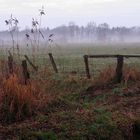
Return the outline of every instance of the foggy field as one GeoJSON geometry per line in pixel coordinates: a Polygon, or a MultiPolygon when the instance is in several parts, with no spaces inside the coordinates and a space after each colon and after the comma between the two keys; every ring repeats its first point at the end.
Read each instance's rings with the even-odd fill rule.
{"type": "MultiPolygon", "coordinates": [[[[87,43],[79,44],[75,44],[71,43],[73,44],[54,44],[51,46],[46,45],[42,45],[35,53],[35,64],[42,68],[46,67],[47,66],[51,68],[50,59],[49,61],[48,53],[52,53],[59,71],[61,73],[69,73],[75,71],[79,77],[81,75],[84,76],[85,74],[85,67],[84,60],[83,56],[86,55],[106,54],[140,54],[140,43],[120,43],[114,44],[109,43],[101,44],[102,43],[94,44],[85,44],[87,43]]],[[[107,66],[112,65],[113,65],[115,69],[116,65],[116,61],[117,62],[115,58],[105,58],[107,59],[102,58],[99,58],[95,59],[90,59],[89,61],[91,72],[94,74],[98,73],[104,68],[107,66]]],[[[140,59],[138,58],[128,58],[130,59],[125,59],[125,64],[131,67],[136,66],[139,70],[140,66],[140,59]]],[[[32,49],[23,47],[21,48],[20,49],[20,59],[24,59],[24,55],[26,54],[33,61],[32,53],[32,49]]],[[[15,55],[14,57],[18,59],[18,55],[15,50],[15,55]]]]}
{"type": "MultiPolygon", "coordinates": [[[[106,43],[102,44],[102,43],[95,44],[91,44],[85,43],[76,44],[70,43],[72,44],[52,44],[51,46],[42,44],[39,49],[38,48],[34,54],[34,61],[32,54],[33,54],[32,49],[31,47],[26,47],[21,45],[19,53],[19,55],[18,54],[17,50],[15,49],[14,59],[18,59],[16,61],[20,64],[22,59],[25,59],[24,56],[26,54],[34,64],[38,66],[40,71],[48,67],[53,71],[48,54],[48,53],[52,53],[58,69],[59,73],[63,75],[68,73],[75,72],[78,77],[85,77],[85,67],[83,55],[95,55],[100,54],[98,55],[105,54],[140,54],[140,43],[112,43],[106,43]],[[20,54],[20,59],[19,61],[19,56],[20,54]]],[[[95,76],[103,69],[108,66],[113,66],[115,70],[117,60],[114,58],[95,58],[93,59],[89,59],[89,63],[91,74],[95,76]]],[[[129,67],[136,67],[138,70],[140,67],[140,59],[138,58],[126,58],[124,62],[129,67]]],[[[7,51],[9,47],[4,46],[1,50],[1,58],[7,59],[7,55],[8,55],[7,51]]]]}
{"type": "MultiPolygon", "coordinates": [[[[81,44],[77,45],[75,44],[67,45],[63,45],[58,48],[56,47],[52,49],[52,53],[56,59],[56,63],[61,66],[64,66],[66,71],[72,71],[83,72],[85,66],[84,65],[84,61],[83,56],[86,55],[106,54],[140,54],[140,45],[139,43],[137,44],[104,44],[106,45],[100,44],[81,44]]],[[[98,59],[90,59],[89,61],[91,69],[95,73],[99,71],[103,68],[104,68],[108,65],[115,65],[117,61],[115,60],[117,59],[110,58],[102,59],[96,58],[98,59]]],[[[125,64],[129,65],[130,66],[135,66],[138,68],[140,68],[140,59],[138,58],[128,58],[130,59],[125,59],[125,64]]]]}

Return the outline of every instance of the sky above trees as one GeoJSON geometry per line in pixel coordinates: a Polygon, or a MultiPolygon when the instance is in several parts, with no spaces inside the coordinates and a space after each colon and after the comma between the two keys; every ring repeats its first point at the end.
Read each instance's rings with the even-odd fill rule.
{"type": "Polygon", "coordinates": [[[140,0],[0,0],[0,30],[2,30],[7,29],[5,25],[4,20],[9,18],[11,14],[12,13],[14,17],[18,18],[20,23],[20,28],[23,29],[27,26],[31,27],[31,22],[33,17],[38,19],[39,13],[38,9],[39,10],[42,6],[43,5],[45,9],[46,13],[46,16],[43,16],[42,21],[42,27],[46,27],[48,26],[52,28],[56,26],[58,26],[62,24],[67,24],[71,21],[74,21],[76,24],[81,25],[85,25],[90,21],[94,21],[98,24],[101,23],[106,22],[112,26],[139,26],[140,24],[140,0]]]}

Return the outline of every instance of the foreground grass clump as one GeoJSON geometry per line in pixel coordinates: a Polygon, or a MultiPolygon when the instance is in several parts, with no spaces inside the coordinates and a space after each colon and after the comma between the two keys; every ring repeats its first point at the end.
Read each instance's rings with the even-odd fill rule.
{"type": "Polygon", "coordinates": [[[102,108],[98,108],[93,111],[95,118],[94,123],[91,124],[89,128],[90,128],[89,131],[92,135],[93,133],[93,137],[95,134],[95,139],[99,140],[108,139],[118,139],[120,136],[120,140],[122,138],[120,134],[120,132],[117,128],[117,126],[113,121],[111,117],[112,115],[111,113],[107,111],[102,108]],[[117,133],[117,137],[115,136],[117,133]]]}
{"type": "Polygon", "coordinates": [[[0,97],[0,110],[1,116],[0,118],[2,122],[4,122],[8,123],[16,121],[20,121],[35,114],[38,111],[39,107],[39,103],[41,99],[40,93],[39,93],[37,88],[35,84],[31,83],[30,83],[27,85],[25,85],[21,84],[19,79],[16,74],[12,75],[7,79],[2,79],[0,97]]]}

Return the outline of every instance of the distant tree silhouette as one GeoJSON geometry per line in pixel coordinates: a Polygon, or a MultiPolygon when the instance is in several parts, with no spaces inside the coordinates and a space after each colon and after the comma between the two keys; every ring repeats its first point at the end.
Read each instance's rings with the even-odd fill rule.
{"type": "MultiPolygon", "coordinates": [[[[44,38],[47,38],[51,33],[55,34],[55,40],[62,42],[86,42],[106,42],[113,41],[117,42],[117,41],[121,42],[134,40],[135,41],[139,41],[140,39],[140,27],[133,27],[129,28],[125,27],[112,27],[112,28],[106,23],[102,23],[98,25],[94,22],[90,22],[85,26],[79,26],[74,23],[75,22],[71,22],[67,25],[62,25],[52,29],[46,28],[40,29],[44,36],[44,38]]],[[[0,38],[5,41],[8,40],[10,40],[10,38],[7,31],[1,31],[0,34],[0,38]]],[[[23,40],[24,37],[25,39],[25,33],[27,32],[27,28],[26,30],[22,31],[19,32],[19,39],[23,40]]],[[[29,27],[28,30],[30,30],[29,27]]]]}
{"type": "Polygon", "coordinates": [[[102,23],[104,24],[99,24],[99,26],[97,28],[97,36],[99,41],[105,42],[106,41],[109,30],[109,25],[106,23],[102,23]]]}

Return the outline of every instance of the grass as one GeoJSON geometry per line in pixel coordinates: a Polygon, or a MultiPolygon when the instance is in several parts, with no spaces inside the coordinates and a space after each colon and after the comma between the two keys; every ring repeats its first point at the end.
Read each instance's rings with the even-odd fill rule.
{"type": "MultiPolygon", "coordinates": [[[[38,53],[38,58],[36,55],[36,61],[37,65],[42,66],[42,65],[51,66],[47,53],[52,52],[60,72],[68,72],[75,71],[81,74],[85,73],[84,72],[84,65],[83,56],[86,54],[139,54],[140,52],[139,44],[135,44],[137,43],[133,44],[104,44],[106,45],[100,44],[92,44],[94,45],[88,44],[66,44],[68,45],[63,44],[58,46],[52,46],[52,50],[45,46],[41,47],[38,53]]],[[[107,65],[115,65],[116,63],[116,59],[110,59],[106,58],[108,59],[90,59],[90,64],[91,72],[96,73],[94,74],[101,72],[99,71],[107,65]]],[[[131,58],[133,59],[125,59],[125,63],[131,65],[131,66],[135,66],[137,63],[137,67],[140,67],[139,63],[139,59],[131,58]]],[[[28,52],[26,52],[26,49],[21,49],[21,52],[26,53],[27,53],[28,56],[28,52]]],[[[31,59],[33,58],[31,57],[30,57],[31,59]]]]}
{"type": "MultiPolygon", "coordinates": [[[[18,75],[12,76],[8,78],[3,78],[3,75],[0,76],[0,90],[2,91],[0,95],[1,99],[0,107],[2,114],[0,121],[0,139],[29,140],[39,140],[37,139],[46,140],[87,140],[121,140],[134,138],[133,126],[135,123],[140,121],[139,114],[139,93],[140,89],[139,84],[140,80],[139,69],[139,63],[137,59],[127,60],[128,64],[136,62],[137,68],[128,66],[125,66],[122,84],[113,84],[114,68],[114,64],[117,60],[103,59],[91,60],[90,64],[91,68],[94,72],[93,79],[89,80],[85,78],[83,55],[89,52],[92,54],[119,53],[119,52],[127,54],[132,53],[138,53],[140,50],[137,43],[132,49],[129,44],[125,44],[125,46],[117,47],[114,44],[107,48],[104,44],[101,48],[99,45],[94,46],[86,44],[76,46],[69,44],[69,46],[64,45],[60,48],[53,48],[53,53],[59,68],[60,73],[54,75],[54,73],[47,57],[43,55],[44,48],[40,48],[40,59],[36,59],[36,64],[43,66],[35,73],[28,64],[31,75],[30,85],[26,86],[21,83],[21,77],[17,77],[21,71],[19,71],[18,75]],[[70,72],[77,70],[76,75],[70,72]],[[61,68],[65,67],[64,72],[61,68]],[[2,110],[4,106],[6,110],[2,110]],[[111,65],[108,68],[107,65],[111,65]]],[[[27,51],[23,48],[23,54],[27,51]]],[[[14,60],[16,60],[16,56],[14,56],[14,60]]],[[[48,53],[47,49],[45,53],[48,53]]],[[[15,64],[19,66],[19,63],[15,64]]]]}

